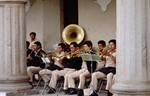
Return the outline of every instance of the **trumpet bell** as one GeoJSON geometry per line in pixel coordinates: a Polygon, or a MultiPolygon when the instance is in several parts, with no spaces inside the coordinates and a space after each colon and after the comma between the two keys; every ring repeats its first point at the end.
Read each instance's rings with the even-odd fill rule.
{"type": "Polygon", "coordinates": [[[80,26],[75,24],[71,24],[66,27],[64,29],[62,33],[62,37],[64,41],[68,44],[72,43],[70,42],[75,42],[79,44],[83,41],[85,34],[83,28],[80,26]]]}

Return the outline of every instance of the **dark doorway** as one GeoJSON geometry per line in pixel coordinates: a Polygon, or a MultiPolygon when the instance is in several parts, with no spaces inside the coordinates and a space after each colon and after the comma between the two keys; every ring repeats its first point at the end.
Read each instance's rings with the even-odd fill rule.
{"type": "Polygon", "coordinates": [[[70,24],[78,24],[78,0],[63,0],[63,16],[64,14],[63,19],[64,27],[65,27],[70,24]]]}

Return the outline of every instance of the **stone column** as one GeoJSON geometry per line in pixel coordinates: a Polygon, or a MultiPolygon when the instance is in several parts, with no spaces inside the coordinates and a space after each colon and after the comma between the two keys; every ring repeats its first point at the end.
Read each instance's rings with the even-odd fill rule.
{"type": "Polygon", "coordinates": [[[26,39],[25,28],[25,7],[24,5],[26,0],[0,0],[0,91],[11,91],[20,89],[29,88],[30,87],[27,81],[28,78],[26,72],[26,62],[25,55],[26,57],[25,48],[26,50],[25,43],[25,37],[26,39]]]}
{"type": "Polygon", "coordinates": [[[150,0],[117,0],[117,80],[114,86],[113,87],[113,93],[115,93],[115,96],[150,96],[150,0]]]}

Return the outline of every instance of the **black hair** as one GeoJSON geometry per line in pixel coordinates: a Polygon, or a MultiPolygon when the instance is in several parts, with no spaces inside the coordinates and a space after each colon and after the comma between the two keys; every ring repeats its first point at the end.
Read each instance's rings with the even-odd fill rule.
{"type": "Polygon", "coordinates": [[[92,41],[88,40],[89,41],[85,41],[83,45],[85,45],[86,43],[87,46],[92,48],[93,44],[92,45],[92,41]]]}
{"type": "Polygon", "coordinates": [[[75,47],[79,47],[77,43],[75,42],[71,42],[70,45],[73,45],[75,47]]]}
{"type": "Polygon", "coordinates": [[[30,35],[32,35],[36,36],[36,33],[35,32],[31,32],[30,35]]]}
{"type": "Polygon", "coordinates": [[[105,47],[106,46],[106,42],[104,40],[100,40],[99,39],[98,44],[101,44],[105,47]]]}
{"type": "Polygon", "coordinates": [[[114,39],[113,39],[109,40],[109,43],[111,43],[111,42],[115,44],[116,46],[116,40],[114,39]]]}
{"type": "Polygon", "coordinates": [[[41,48],[42,48],[42,46],[40,42],[38,41],[34,42],[34,44],[35,44],[41,48]]]}
{"type": "Polygon", "coordinates": [[[65,47],[67,46],[63,43],[59,43],[58,46],[59,46],[63,49],[67,48],[65,47]]]}

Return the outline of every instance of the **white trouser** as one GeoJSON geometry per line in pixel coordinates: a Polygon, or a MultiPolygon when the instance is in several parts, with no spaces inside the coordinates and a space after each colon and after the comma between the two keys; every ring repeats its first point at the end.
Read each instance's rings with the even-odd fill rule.
{"type": "Polygon", "coordinates": [[[33,82],[33,76],[34,74],[38,74],[41,69],[40,67],[30,66],[28,67],[27,68],[27,75],[29,76],[30,80],[28,81],[33,82]]]}
{"type": "Polygon", "coordinates": [[[85,84],[86,77],[90,77],[91,74],[90,73],[88,70],[85,70],[84,72],[80,74],[79,79],[79,84],[78,88],[81,89],[83,89],[85,84]]]}
{"type": "Polygon", "coordinates": [[[75,88],[75,79],[78,78],[79,78],[80,74],[84,73],[86,70],[87,69],[81,69],[72,73],[69,73],[65,75],[64,89],[65,90],[69,88],[75,88]],[[67,80],[66,81],[66,79],[67,79],[67,80]]]}
{"type": "Polygon", "coordinates": [[[98,80],[99,79],[106,77],[106,75],[104,73],[100,72],[94,72],[92,75],[90,86],[93,90],[97,90],[98,80]]]}
{"type": "MultiPolygon", "coordinates": [[[[62,70],[58,70],[52,71],[51,79],[49,85],[50,87],[55,88],[56,86],[57,81],[60,76],[64,76],[69,73],[71,73],[75,71],[75,69],[66,68],[62,70]]],[[[63,82],[67,82],[69,81],[65,81],[63,82]]],[[[66,80],[67,80],[67,79],[66,78],[66,80]]]]}
{"type": "Polygon", "coordinates": [[[106,76],[104,73],[100,72],[95,72],[92,74],[92,78],[91,82],[90,87],[94,89],[92,90],[97,90],[98,80],[99,79],[101,79],[107,77],[107,82],[106,87],[105,89],[108,90],[110,90],[114,82],[114,77],[113,73],[106,74],[108,75],[106,76]]]}
{"type": "Polygon", "coordinates": [[[114,79],[113,81],[114,77],[113,79],[114,76],[113,73],[109,73],[108,75],[107,73],[107,81],[106,88],[104,89],[109,90],[110,90],[113,84],[114,79]]]}
{"type": "Polygon", "coordinates": [[[44,81],[44,82],[48,82],[50,80],[50,76],[52,73],[52,71],[48,69],[43,69],[41,70],[40,70],[39,74],[44,81]]]}

